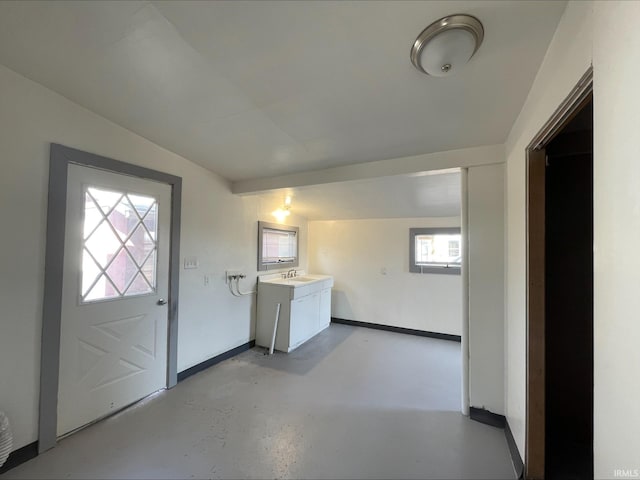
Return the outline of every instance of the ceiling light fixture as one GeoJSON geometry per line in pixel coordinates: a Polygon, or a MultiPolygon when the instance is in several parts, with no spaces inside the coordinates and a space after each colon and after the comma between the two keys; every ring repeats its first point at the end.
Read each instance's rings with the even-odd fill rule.
{"type": "Polygon", "coordinates": [[[279,208],[272,212],[272,215],[276,217],[279,222],[283,222],[286,217],[290,215],[291,201],[291,196],[286,196],[284,202],[283,206],[279,208]]]}
{"type": "Polygon", "coordinates": [[[431,76],[446,76],[468,62],[476,52],[482,43],[484,35],[484,29],[482,23],[474,16],[463,14],[456,14],[441,18],[424,29],[417,38],[412,47],[410,57],[413,64],[418,70],[431,76]]]}

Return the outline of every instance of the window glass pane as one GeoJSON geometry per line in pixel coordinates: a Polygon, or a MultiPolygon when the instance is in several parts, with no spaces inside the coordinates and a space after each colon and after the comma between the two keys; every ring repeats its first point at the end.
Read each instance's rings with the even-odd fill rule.
{"type": "Polygon", "coordinates": [[[83,249],[82,270],[82,281],[81,292],[84,297],[94,285],[98,276],[102,276],[102,271],[87,249],[83,249]]]}
{"type": "Polygon", "coordinates": [[[155,241],[152,239],[144,226],[140,224],[130,237],[126,244],[128,250],[136,262],[139,267],[144,263],[151,252],[155,250],[155,241]]]}
{"type": "Polygon", "coordinates": [[[141,271],[149,285],[153,288],[155,288],[156,272],[156,252],[157,251],[153,250],[141,269],[141,271]]]}
{"type": "Polygon", "coordinates": [[[126,196],[123,196],[116,206],[116,207],[111,210],[107,217],[111,225],[118,235],[121,240],[125,241],[131,231],[130,226],[138,224],[138,218],[133,209],[126,196]]]}
{"type": "Polygon", "coordinates": [[[115,298],[119,296],[116,290],[106,277],[106,276],[101,274],[98,280],[93,287],[82,299],[86,302],[105,299],[115,298]]]}
{"type": "Polygon", "coordinates": [[[458,265],[461,263],[460,252],[460,244],[461,238],[460,234],[434,234],[424,235],[415,235],[415,265],[458,265]]]}
{"type": "Polygon", "coordinates": [[[123,193],[105,190],[92,187],[89,187],[87,190],[88,194],[94,199],[104,214],[108,214],[111,209],[115,206],[122,197],[123,193]]]}
{"type": "MultiPolygon", "coordinates": [[[[120,295],[124,293],[138,271],[138,269],[128,253],[122,248],[111,261],[106,271],[106,274],[117,289],[117,294],[120,295]]],[[[113,293],[110,291],[111,285],[106,285],[106,292],[109,294],[113,293]]]]}
{"type": "Polygon", "coordinates": [[[460,256],[460,241],[458,240],[449,240],[448,245],[449,253],[449,257],[454,259],[460,256]]]}
{"type": "Polygon", "coordinates": [[[433,236],[429,235],[416,235],[415,239],[416,245],[416,263],[426,263],[432,258],[433,254],[433,236]]]}
{"type": "Polygon", "coordinates": [[[138,274],[127,290],[125,295],[128,296],[146,293],[152,291],[151,287],[145,279],[142,273],[138,273],[138,274]]]}
{"type": "Polygon", "coordinates": [[[127,195],[132,205],[134,206],[140,217],[144,217],[147,212],[152,205],[155,205],[155,200],[151,197],[142,196],[129,193],[128,195],[127,195]]]}
{"type": "Polygon", "coordinates": [[[103,221],[84,242],[84,248],[89,252],[102,268],[106,268],[109,262],[117,253],[121,247],[122,243],[118,238],[103,216],[103,221]]]}
{"type": "Polygon", "coordinates": [[[156,237],[157,227],[157,204],[153,204],[144,217],[143,222],[149,234],[154,241],[158,238],[156,237]]]}
{"type": "Polygon", "coordinates": [[[263,231],[263,249],[262,256],[263,262],[270,262],[287,261],[296,257],[297,253],[297,244],[295,232],[278,231],[265,228],[263,231]]]}
{"type": "Polygon", "coordinates": [[[158,205],[154,198],[130,193],[109,191],[94,187],[88,187],[85,193],[83,257],[82,264],[81,297],[83,302],[149,293],[153,292],[156,284],[157,219],[158,205]]]}
{"type": "Polygon", "coordinates": [[[98,206],[90,195],[89,192],[85,192],[84,221],[84,239],[88,238],[90,235],[100,223],[103,218],[100,207],[98,206]]]}

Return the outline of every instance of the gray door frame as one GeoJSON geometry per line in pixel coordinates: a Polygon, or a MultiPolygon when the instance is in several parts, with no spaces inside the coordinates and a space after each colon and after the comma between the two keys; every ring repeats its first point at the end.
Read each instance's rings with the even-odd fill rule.
{"type": "Polygon", "coordinates": [[[46,238],[44,292],[42,327],[40,390],[38,452],[41,453],[55,446],[57,439],[57,414],[61,321],[64,254],[67,199],[67,177],[69,164],[74,164],[164,183],[171,186],[170,254],[169,277],[167,387],[171,388],[177,384],[177,350],[180,236],[182,177],[176,176],[56,144],[51,143],[46,238]]]}

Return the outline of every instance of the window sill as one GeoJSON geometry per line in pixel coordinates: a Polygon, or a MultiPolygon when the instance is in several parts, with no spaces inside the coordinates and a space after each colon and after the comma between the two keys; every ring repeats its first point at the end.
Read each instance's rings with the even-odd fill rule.
{"type": "Polygon", "coordinates": [[[452,267],[430,266],[423,266],[413,265],[409,268],[411,273],[427,274],[438,274],[457,275],[461,275],[461,267],[452,267]]]}

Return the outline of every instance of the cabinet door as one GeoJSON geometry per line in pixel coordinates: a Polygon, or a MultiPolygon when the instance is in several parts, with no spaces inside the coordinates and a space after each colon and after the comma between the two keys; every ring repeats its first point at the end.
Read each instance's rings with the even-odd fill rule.
{"type": "Polygon", "coordinates": [[[320,297],[320,293],[315,293],[298,299],[291,302],[290,331],[290,347],[295,347],[315,334],[318,330],[319,307],[320,297]]]}
{"type": "Polygon", "coordinates": [[[331,289],[327,288],[320,292],[320,300],[319,323],[318,330],[321,330],[325,328],[330,324],[331,316],[331,289]]]}

